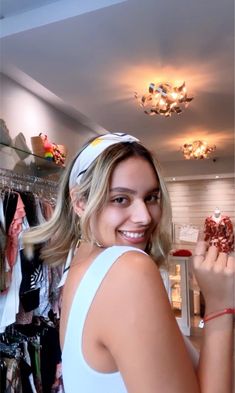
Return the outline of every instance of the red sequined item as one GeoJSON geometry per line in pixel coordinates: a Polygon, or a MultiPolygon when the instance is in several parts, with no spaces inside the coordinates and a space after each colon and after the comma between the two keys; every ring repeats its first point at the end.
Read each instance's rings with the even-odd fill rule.
{"type": "Polygon", "coordinates": [[[204,231],[205,237],[205,241],[209,241],[209,245],[214,245],[219,248],[219,252],[223,252],[228,253],[234,251],[234,240],[233,225],[230,218],[227,216],[222,216],[218,223],[215,221],[212,216],[205,218],[205,226],[204,231]]]}
{"type": "Polygon", "coordinates": [[[192,252],[190,250],[184,249],[180,249],[175,251],[171,254],[174,256],[179,256],[184,257],[184,256],[188,257],[192,255],[192,252]]]}

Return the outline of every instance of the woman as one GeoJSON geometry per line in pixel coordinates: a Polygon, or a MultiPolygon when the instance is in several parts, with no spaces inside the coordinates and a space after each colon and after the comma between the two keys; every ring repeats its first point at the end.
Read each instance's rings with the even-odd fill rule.
{"type": "Polygon", "coordinates": [[[54,264],[63,263],[66,258],[60,332],[65,393],[200,393],[232,393],[232,352],[234,259],[218,252],[212,245],[206,254],[206,243],[198,243],[194,260],[196,275],[206,300],[206,319],[203,345],[198,370],[194,367],[172,312],[158,268],[165,260],[170,247],[168,232],[171,220],[170,207],[167,191],[159,170],[159,165],[148,150],[135,138],[125,134],[107,134],[88,143],[77,156],[66,173],[62,183],[54,215],[48,223],[25,234],[26,245],[42,242],[48,242],[42,254],[46,262],[54,264]]]}

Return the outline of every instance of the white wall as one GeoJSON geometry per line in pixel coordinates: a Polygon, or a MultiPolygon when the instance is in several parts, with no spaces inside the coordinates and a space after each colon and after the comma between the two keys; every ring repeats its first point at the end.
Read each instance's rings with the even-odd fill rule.
{"type": "Polygon", "coordinates": [[[176,162],[170,161],[166,161],[162,162],[162,167],[164,176],[166,177],[189,176],[211,174],[234,174],[234,156],[227,157],[220,157],[212,159],[210,158],[203,160],[188,160],[174,161],[176,162]]]}
{"type": "Polygon", "coordinates": [[[67,146],[68,150],[68,159],[72,157],[88,138],[89,139],[97,134],[94,131],[71,117],[58,110],[17,83],[3,74],[0,74],[0,86],[1,90],[0,103],[0,118],[4,119],[9,130],[11,138],[14,139],[21,131],[24,135],[28,146],[32,151],[30,138],[37,135],[41,132],[47,135],[50,141],[59,144],[63,144],[67,146]]]}

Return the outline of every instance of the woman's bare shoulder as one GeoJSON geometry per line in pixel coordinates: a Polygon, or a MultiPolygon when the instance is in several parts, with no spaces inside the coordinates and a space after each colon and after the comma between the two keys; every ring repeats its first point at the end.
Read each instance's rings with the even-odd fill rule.
{"type": "Polygon", "coordinates": [[[139,286],[141,283],[148,286],[151,282],[157,286],[159,285],[159,281],[163,282],[157,265],[151,257],[145,253],[133,250],[129,250],[120,256],[116,262],[113,267],[113,271],[109,276],[118,281],[120,278],[122,287],[126,284],[129,288],[136,285],[139,286]]]}
{"type": "Polygon", "coordinates": [[[156,263],[152,258],[151,256],[144,252],[139,251],[141,250],[130,249],[125,252],[118,258],[117,263],[120,269],[124,269],[128,271],[130,268],[133,273],[133,269],[135,269],[137,275],[141,272],[146,272],[150,271],[159,272],[159,270],[156,263]]]}
{"type": "Polygon", "coordinates": [[[197,392],[195,378],[192,366],[185,349],[184,343],[173,315],[165,288],[158,268],[150,256],[136,251],[129,251],[120,257],[110,271],[110,275],[104,286],[102,309],[100,306],[101,342],[110,351],[121,373],[130,392],[142,392],[163,391],[169,375],[174,375],[167,391],[177,393],[185,391],[197,392]],[[185,379],[183,370],[187,370],[189,376],[185,379]],[[179,363],[175,364],[175,358],[179,358],[179,363]]]}
{"type": "Polygon", "coordinates": [[[152,317],[156,318],[156,308],[162,308],[170,311],[170,307],[167,294],[158,268],[156,264],[150,256],[135,250],[131,250],[121,255],[112,267],[105,280],[102,286],[103,300],[105,300],[106,306],[104,309],[109,315],[113,315],[113,320],[118,319],[117,310],[126,317],[124,324],[128,323],[128,311],[131,309],[137,319],[142,312],[146,313],[145,317],[151,319],[152,317]]]}

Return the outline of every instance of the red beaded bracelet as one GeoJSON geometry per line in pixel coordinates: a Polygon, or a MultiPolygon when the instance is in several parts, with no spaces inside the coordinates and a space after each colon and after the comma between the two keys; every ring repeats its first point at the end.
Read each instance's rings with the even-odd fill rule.
{"type": "Polygon", "coordinates": [[[226,314],[231,314],[235,315],[235,308],[226,308],[226,309],[216,312],[210,314],[205,316],[204,319],[200,321],[199,326],[199,327],[203,327],[205,322],[207,322],[213,319],[226,314]]]}

